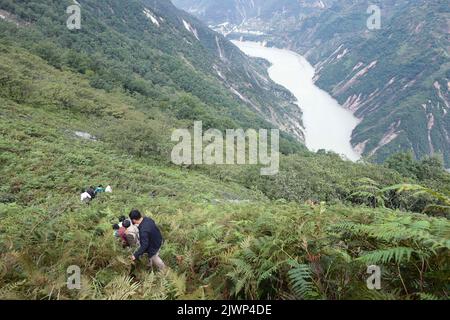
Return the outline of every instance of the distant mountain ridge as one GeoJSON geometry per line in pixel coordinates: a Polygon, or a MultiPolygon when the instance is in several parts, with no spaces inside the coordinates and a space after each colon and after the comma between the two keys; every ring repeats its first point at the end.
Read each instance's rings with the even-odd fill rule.
{"type": "Polygon", "coordinates": [[[227,0],[223,1],[207,0],[174,0],[173,2],[178,6],[184,9],[188,12],[198,17],[209,24],[215,25],[227,22],[231,24],[238,25],[246,23],[254,19],[260,19],[265,21],[269,20],[275,15],[280,15],[293,12],[297,14],[304,15],[310,14],[326,8],[335,0],[300,0],[296,1],[288,0],[227,0]]]}

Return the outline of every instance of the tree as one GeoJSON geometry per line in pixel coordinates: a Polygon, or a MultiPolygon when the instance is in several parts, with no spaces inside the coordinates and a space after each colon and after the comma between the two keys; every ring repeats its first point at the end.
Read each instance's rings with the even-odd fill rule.
{"type": "Polygon", "coordinates": [[[413,192],[413,197],[417,197],[427,195],[431,197],[437,201],[433,204],[428,204],[423,211],[425,213],[432,213],[440,215],[448,215],[450,212],[450,192],[441,192],[435,191],[429,188],[418,185],[406,184],[398,185],[383,189],[384,192],[392,190],[397,190],[398,193],[409,192],[413,192]]]}
{"type": "Polygon", "coordinates": [[[395,170],[401,174],[402,176],[414,178],[417,176],[415,175],[416,169],[416,162],[412,153],[410,152],[408,153],[398,153],[393,155],[386,160],[385,165],[389,168],[395,170]]]}

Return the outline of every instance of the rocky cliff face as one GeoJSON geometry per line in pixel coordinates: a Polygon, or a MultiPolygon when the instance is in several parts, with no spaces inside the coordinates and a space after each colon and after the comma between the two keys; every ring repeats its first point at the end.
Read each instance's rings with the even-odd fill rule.
{"type": "Polygon", "coordinates": [[[256,19],[260,19],[265,24],[275,16],[282,16],[289,17],[314,13],[327,8],[336,0],[240,0],[228,0],[224,1],[208,0],[173,0],[174,4],[193,14],[209,24],[215,26],[223,23],[227,23],[235,25],[239,25],[246,24],[256,19]]]}
{"type": "MultiPolygon", "coordinates": [[[[302,49],[317,66],[316,83],[334,95],[344,107],[351,109],[362,121],[353,134],[353,144],[363,150],[364,154],[381,161],[394,152],[411,149],[418,157],[434,154],[442,154],[448,166],[450,162],[450,146],[449,133],[450,119],[448,115],[449,95],[448,79],[450,79],[448,29],[449,7],[444,1],[400,1],[393,5],[387,4],[381,7],[381,30],[369,30],[363,26],[367,22],[358,16],[358,12],[363,12],[365,2],[358,2],[353,6],[342,10],[343,18],[349,26],[342,29],[340,19],[327,25],[321,24],[322,31],[308,29],[311,39],[323,39],[316,34],[333,34],[332,38],[320,42],[318,46],[303,47],[304,43],[293,46],[302,49]]],[[[330,20],[317,17],[324,22],[330,20]]]]}

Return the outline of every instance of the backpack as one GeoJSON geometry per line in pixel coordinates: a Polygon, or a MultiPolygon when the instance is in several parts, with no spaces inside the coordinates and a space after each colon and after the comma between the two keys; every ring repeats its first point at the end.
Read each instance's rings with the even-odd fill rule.
{"type": "Polygon", "coordinates": [[[126,234],[127,241],[130,246],[138,246],[139,244],[139,230],[135,225],[134,227],[133,225],[128,228],[127,236],[126,234]]]}
{"type": "Polygon", "coordinates": [[[126,234],[126,240],[128,244],[128,245],[133,246],[137,246],[138,242],[138,240],[135,234],[131,233],[127,233],[129,234],[126,234]]]}

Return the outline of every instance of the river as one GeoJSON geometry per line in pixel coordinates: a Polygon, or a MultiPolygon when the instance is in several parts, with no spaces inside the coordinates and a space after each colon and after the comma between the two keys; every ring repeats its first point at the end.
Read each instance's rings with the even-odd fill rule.
{"type": "Polygon", "coordinates": [[[276,83],[284,87],[294,95],[303,113],[303,123],[305,130],[305,144],[309,150],[314,151],[321,149],[332,151],[344,155],[349,159],[353,161],[360,159],[360,155],[353,149],[350,142],[352,132],[360,121],[348,110],[344,108],[332,97],[325,91],[315,85],[313,79],[315,72],[314,67],[302,56],[292,51],[277,48],[265,47],[261,44],[256,42],[242,41],[231,41],[242,51],[249,56],[262,58],[268,61],[272,64],[268,71],[270,78],[276,83]]]}

